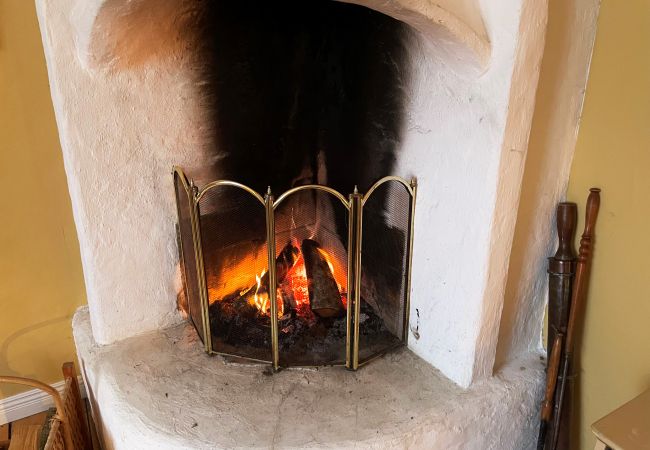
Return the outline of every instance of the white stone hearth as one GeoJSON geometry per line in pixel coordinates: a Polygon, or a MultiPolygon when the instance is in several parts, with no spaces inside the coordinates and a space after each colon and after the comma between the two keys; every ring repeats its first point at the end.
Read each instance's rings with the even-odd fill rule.
{"type": "Polygon", "coordinates": [[[192,327],[184,324],[130,338],[111,345],[98,346],[93,339],[87,307],[75,314],[73,328],[82,368],[105,449],[122,449],[309,448],[369,448],[373,449],[426,448],[477,450],[534,449],[538,420],[536,410],[542,390],[543,364],[538,354],[528,354],[514,360],[489,379],[475,383],[464,391],[407,349],[374,361],[356,373],[335,366],[318,370],[292,369],[270,375],[266,366],[225,363],[221,357],[211,357],[203,352],[192,327]]]}

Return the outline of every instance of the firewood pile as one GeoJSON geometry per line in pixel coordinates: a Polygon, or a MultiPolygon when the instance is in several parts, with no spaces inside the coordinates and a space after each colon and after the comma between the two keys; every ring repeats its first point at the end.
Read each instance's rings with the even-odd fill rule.
{"type": "MultiPolygon", "coordinates": [[[[280,351],[289,356],[294,354],[297,359],[306,353],[318,364],[319,354],[325,362],[333,353],[337,356],[344,354],[343,350],[346,339],[346,319],[347,297],[346,286],[339,286],[334,277],[332,269],[320,244],[312,239],[304,239],[300,244],[288,242],[276,258],[276,273],[280,316],[278,318],[280,351]],[[305,265],[303,274],[306,278],[306,286],[296,286],[300,265],[305,265]]],[[[254,285],[239,292],[234,292],[211,304],[209,309],[212,333],[217,340],[232,347],[270,348],[271,324],[268,300],[269,282],[268,271],[254,285]]],[[[362,334],[379,336],[390,335],[383,322],[368,303],[361,301],[360,321],[362,334]]]]}

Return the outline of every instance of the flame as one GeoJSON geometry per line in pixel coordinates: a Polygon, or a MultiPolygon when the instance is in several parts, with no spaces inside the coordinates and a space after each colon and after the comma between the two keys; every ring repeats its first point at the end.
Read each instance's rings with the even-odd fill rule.
{"type": "Polygon", "coordinates": [[[334,273],[334,267],[329,255],[326,251],[321,248],[318,248],[319,253],[323,256],[326,261],[331,272],[334,273]]]}
{"type": "MultiPolygon", "coordinates": [[[[268,273],[266,268],[254,275],[254,284],[250,278],[252,266],[262,263],[258,255],[251,255],[242,260],[239,264],[229,264],[226,271],[217,278],[213,273],[207,273],[209,297],[210,303],[224,299],[224,291],[233,292],[232,288],[235,283],[240,286],[236,291],[241,297],[246,296],[248,303],[256,308],[261,315],[270,316],[270,298],[267,283],[263,282],[264,276],[268,273]]],[[[309,320],[314,317],[310,307],[308,284],[303,255],[300,254],[294,264],[288,272],[283,282],[278,284],[276,295],[278,319],[285,315],[285,305],[291,304],[297,315],[309,320]],[[283,292],[290,297],[283,299],[283,292]]],[[[336,253],[319,248],[319,252],[325,260],[337,284],[344,307],[347,308],[347,261],[339,260],[336,253]]],[[[298,241],[294,238],[294,246],[300,248],[298,241]]]]}
{"type": "Polygon", "coordinates": [[[308,281],[303,256],[301,254],[291,270],[289,272],[287,276],[294,298],[296,305],[296,310],[301,316],[310,311],[309,295],[308,286],[308,281]]]}
{"type": "MultiPolygon", "coordinates": [[[[270,299],[267,291],[260,293],[260,288],[262,287],[261,280],[268,270],[264,269],[259,275],[255,274],[256,282],[256,289],[252,300],[250,300],[251,305],[255,306],[262,314],[270,315],[270,299]]],[[[277,317],[282,317],[284,314],[284,304],[280,290],[276,290],[277,317]]]]}
{"type": "Polygon", "coordinates": [[[206,273],[209,303],[211,304],[237,292],[242,295],[255,286],[255,273],[262,268],[267,266],[267,256],[265,251],[249,251],[239,250],[231,254],[226,253],[220,256],[221,263],[218,270],[210,265],[206,265],[206,273]]]}
{"type": "Polygon", "coordinates": [[[347,289],[347,275],[345,265],[341,264],[336,257],[334,257],[324,249],[320,248],[318,250],[325,260],[336,281],[339,292],[344,293],[347,289]]]}
{"type": "Polygon", "coordinates": [[[266,271],[264,269],[260,275],[256,275],[256,290],[254,296],[253,303],[258,309],[263,312],[266,310],[266,305],[268,302],[268,298],[264,299],[263,300],[262,295],[259,294],[259,290],[261,286],[261,278],[266,271]]]}
{"type": "MultiPolygon", "coordinates": [[[[313,316],[310,306],[307,274],[302,253],[300,255],[293,266],[286,275],[285,283],[289,285],[295,304],[296,313],[301,317],[309,318],[313,316]]],[[[346,266],[338,261],[338,259],[322,248],[317,249],[325,260],[329,268],[333,275],[342,298],[343,305],[347,308],[347,279],[346,266]]],[[[266,273],[266,269],[259,274],[255,276],[256,282],[256,290],[251,302],[263,315],[270,315],[270,301],[268,293],[264,291],[262,284],[262,278],[266,273]]],[[[278,317],[284,316],[284,303],[281,289],[278,287],[276,296],[278,317]]]]}

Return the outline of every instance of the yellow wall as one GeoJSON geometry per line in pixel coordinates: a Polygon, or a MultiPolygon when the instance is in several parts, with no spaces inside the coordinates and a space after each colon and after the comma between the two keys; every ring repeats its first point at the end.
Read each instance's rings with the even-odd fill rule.
{"type": "MultiPolygon", "coordinates": [[[[32,0],[0,0],[0,373],[33,377],[49,383],[61,380],[60,363],[74,358],[74,347],[71,335],[70,318],[75,309],[86,301],[78,246],[49,89],[45,62],[34,4],[32,0]]],[[[2,385],[0,389],[0,398],[17,392],[2,385]]]]}
{"type": "Polygon", "coordinates": [[[593,59],[567,198],[578,203],[582,215],[588,188],[594,186],[602,187],[602,203],[596,231],[595,249],[582,346],[580,381],[580,449],[592,449],[594,442],[589,429],[591,423],[650,386],[650,0],[604,0],[601,7],[593,59]]]}

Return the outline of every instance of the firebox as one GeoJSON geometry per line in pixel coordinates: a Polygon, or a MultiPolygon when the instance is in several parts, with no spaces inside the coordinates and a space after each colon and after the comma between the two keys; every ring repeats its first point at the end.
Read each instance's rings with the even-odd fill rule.
{"type": "Polygon", "coordinates": [[[407,344],[411,261],[416,183],[396,176],[387,176],[377,181],[364,194],[355,189],[347,197],[331,187],[316,184],[298,185],[275,198],[270,187],[264,195],[243,184],[228,180],[216,180],[200,188],[176,166],[173,170],[178,216],[177,228],[183,289],[179,295],[179,305],[195,328],[208,353],[271,364],[274,370],[284,367],[338,365],[354,370],[390,350],[407,344]]]}

